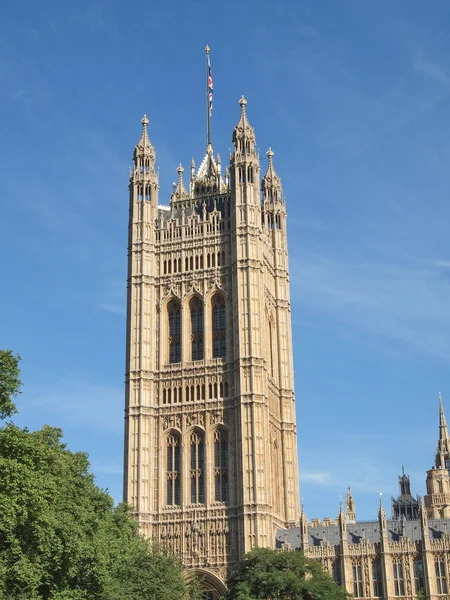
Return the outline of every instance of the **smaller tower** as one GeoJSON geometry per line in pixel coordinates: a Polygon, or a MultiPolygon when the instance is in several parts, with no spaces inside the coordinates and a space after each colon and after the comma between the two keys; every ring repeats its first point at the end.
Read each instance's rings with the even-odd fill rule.
{"type": "Polygon", "coordinates": [[[392,498],[392,519],[395,520],[403,519],[410,520],[414,520],[418,519],[419,511],[419,501],[413,497],[411,493],[410,482],[409,476],[405,474],[404,467],[402,464],[402,474],[399,478],[399,487],[400,493],[397,499],[392,498]]]}
{"type": "Polygon", "coordinates": [[[435,463],[432,469],[428,470],[426,483],[427,491],[425,498],[425,506],[427,510],[427,514],[429,518],[450,518],[450,478],[449,471],[450,467],[449,438],[448,430],[441,396],[439,393],[439,436],[435,458],[435,463]]]}
{"type": "Polygon", "coordinates": [[[448,429],[441,396],[439,393],[439,438],[437,446],[435,464],[437,468],[445,468],[450,472],[450,442],[448,429]]]}
{"type": "Polygon", "coordinates": [[[349,485],[347,490],[346,505],[346,517],[347,523],[355,523],[356,521],[356,516],[355,503],[352,495],[350,486],[349,485]]]}

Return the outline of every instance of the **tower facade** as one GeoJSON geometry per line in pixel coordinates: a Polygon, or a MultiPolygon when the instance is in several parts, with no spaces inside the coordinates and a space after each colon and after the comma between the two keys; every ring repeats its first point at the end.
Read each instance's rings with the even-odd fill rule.
{"type": "Polygon", "coordinates": [[[425,504],[429,518],[450,518],[450,439],[443,406],[442,398],[440,395],[439,400],[439,437],[436,451],[434,464],[432,469],[428,470],[426,482],[427,494],[425,497],[425,504]]]}
{"type": "Polygon", "coordinates": [[[170,546],[188,567],[201,573],[212,595],[223,592],[228,567],[254,546],[273,547],[276,531],[293,525],[299,516],[299,500],[286,219],[286,211],[280,179],[273,166],[273,152],[269,149],[267,173],[261,178],[255,135],[246,115],[246,99],[240,98],[240,118],[233,132],[233,152],[223,175],[219,155],[215,158],[210,144],[198,171],[192,161],[188,190],[184,184],[181,164],[168,207],[158,205],[159,187],[155,151],[148,137],[146,116],[142,121],[142,136],[135,149],[129,185],[130,199],[128,274],[124,498],[133,508],[144,535],[170,546]]]}

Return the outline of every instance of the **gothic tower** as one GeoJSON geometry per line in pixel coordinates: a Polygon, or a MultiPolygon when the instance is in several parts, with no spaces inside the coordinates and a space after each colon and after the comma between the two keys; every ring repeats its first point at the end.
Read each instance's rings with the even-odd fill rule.
{"type": "Polygon", "coordinates": [[[439,436],[435,458],[435,462],[433,468],[427,471],[427,478],[426,482],[427,494],[424,499],[427,512],[429,518],[450,518],[450,439],[441,396],[439,394],[439,436]]]}
{"type": "Polygon", "coordinates": [[[220,156],[214,157],[211,144],[197,172],[192,160],[189,189],[185,188],[181,164],[168,207],[158,206],[158,173],[155,168],[155,151],[148,137],[146,116],[142,121],[143,133],[134,153],[134,165],[129,182],[130,200],[128,282],[124,494],[146,536],[169,545],[187,566],[203,575],[206,587],[213,594],[222,594],[228,566],[256,545],[272,547],[277,529],[292,526],[299,516],[299,500],[285,200],[280,179],[274,170],[272,150],[267,151],[268,167],[262,181],[254,131],[246,115],[246,99],[240,98],[241,115],[233,133],[233,148],[229,165],[222,176],[220,156]]]}

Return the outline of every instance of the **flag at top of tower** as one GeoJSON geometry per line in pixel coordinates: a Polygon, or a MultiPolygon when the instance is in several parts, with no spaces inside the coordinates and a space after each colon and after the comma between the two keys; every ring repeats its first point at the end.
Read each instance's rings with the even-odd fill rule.
{"type": "Polygon", "coordinates": [[[208,54],[208,87],[209,107],[209,114],[211,117],[212,113],[212,106],[213,88],[213,84],[211,67],[210,63],[209,52],[208,54]]]}

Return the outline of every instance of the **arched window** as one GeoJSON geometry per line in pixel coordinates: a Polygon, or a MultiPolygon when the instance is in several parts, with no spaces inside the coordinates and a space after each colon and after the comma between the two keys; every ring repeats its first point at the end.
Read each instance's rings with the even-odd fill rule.
{"type": "Polygon", "coordinates": [[[281,497],[282,484],[280,476],[280,456],[278,443],[276,439],[273,441],[272,454],[272,475],[274,488],[276,491],[274,495],[274,508],[276,514],[281,515],[281,497]]]}
{"type": "Polygon", "coordinates": [[[212,319],[213,351],[213,358],[226,358],[226,326],[225,303],[223,296],[217,293],[212,300],[212,319]]]}
{"type": "Polygon", "coordinates": [[[270,372],[272,379],[274,376],[274,367],[273,346],[273,323],[271,319],[271,318],[268,319],[269,333],[269,352],[270,372]]]}
{"type": "Polygon", "coordinates": [[[181,311],[179,303],[172,299],[168,306],[169,336],[169,363],[179,363],[181,360],[181,311]]]}
{"type": "Polygon", "coordinates": [[[204,434],[198,430],[191,433],[190,442],[190,469],[191,491],[191,504],[202,504],[205,502],[204,483],[204,451],[205,447],[204,440],[204,434]]]}
{"type": "Polygon", "coordinates": [[[190,301],[191,329],[192,353],[192,361],[201,360],[204,358],[204,334],[203,311],[203,304],[199,298],[195,297],[190,301]]]}
{"type": "Polygon", "coordinates": [[[217,429],[214,433],[214,473],[215,495],[215,501],[227,502],[229,497],[228,474],[228,438],[226,430],[222,429],[217,429]]]}
{"type": "Polygon", "coordinates": [[[166,463],[167,493],[167,505],[180,505],[181,501],[180,466],[180,451],[181,445],[180,436],[174,433],[167,436],[167,459],[166,463]]]}

